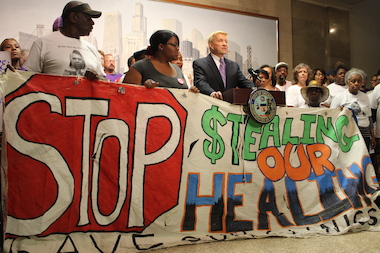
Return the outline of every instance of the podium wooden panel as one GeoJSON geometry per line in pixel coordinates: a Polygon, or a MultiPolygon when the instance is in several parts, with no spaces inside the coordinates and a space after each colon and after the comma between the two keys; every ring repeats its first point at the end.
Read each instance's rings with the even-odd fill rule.
{"type": "MultiPolygon", "coordinates": [[[[243,105],[247,105],[249,97],[252,91],[252,89],[235,88],[225,91],[223,94],[224,101],[230,102],[230,103],[234,104],[243,105]]],[[[281,91],[269,91],[274,98],[276,102],[276,104],[280,106],[284,106],[286,105],[285,98],[285,92],[281,91]]]]}

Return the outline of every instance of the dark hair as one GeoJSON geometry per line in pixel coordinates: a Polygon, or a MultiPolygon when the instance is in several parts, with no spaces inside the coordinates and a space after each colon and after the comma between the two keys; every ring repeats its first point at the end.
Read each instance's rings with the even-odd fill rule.
{"type": "Polygon", "coordinates": [[[133,55],[132,57],[131,55],[128,59],[127,64],[129,68],[132,66],[132,62],[134,59],[133,55]]]}
{"type": "MultiPolygon", "coordinates": [[[[276,84],[276,82],[275,71],[273,67],[267,64],[263,64],[265,65],[260,66],[260,69],[263,69],[265,67],[272,69],[271,70],[271,84],[274,88],[276,84]]],[[[266,70],[265,72],[267,72],[268,76],[267,78],[269,78],[269,74],[266,70]]]]}
{"type": "Polygon", "coordinates": [[[159,30],[157,31],[151,35],[150,40],[149,38],[150,45],[147,49],[147,54],[150,55],[154,55],[158,49],[159,44],[163,44],[167,43],[168,40],[173,37],[173,36],[177,38],[178,42],[178,47],[179,45],[179,37],[173,32],[169,30],[159,30]]]}
{"type": "Polygon", "coordinates": [[[336,65],[335,73],[338,73],[339,70],[342,69],[346,70],[347,73],[349,69],[344,65],[342,64],[344,63],[340,63],[336,65]]]}
{"type": "Polygon", "coordinates": [[[133,58],[137,61],[143,59],[144,59],[145,55],[146,57],[147,51],[148,50],[144,49],[133,53],[133,58]]]}
{"type": "Polygon", "coordinates": [[[13,40],[17,42],[17,44],[19,44],[17,40],[13,38],[7,38],[5,39],[4,39],[0,45],[0,51],[4,51],[3,46],[4,48],[5,43],[9,40],[13,40]]]}
{"type": "Polygon", "coordinates": [[[324,69],[320,68],[315,68],[317,69],[313,69],[312,74],[313,72],[313,78],[315,78],[315,76],[319,70],[324,76],[323,83],[325,83],[327,78],[326,75],[326,73],[324,69]]]}
{"type": "Polygon", "coordinates": [[[268,80],[269,76],[269,73],[265,70],[260,68],[260,69],[255,70],[255,71],[257,74],[258,76],[261,72],[268,80]]]}
{"type": "Polygon", "coordinates": [[[314,77],[317,73],[317,71],[323,72],[321,73],[326,76],[326,73],[324,69],[320,68],[315,68],[317,69],[313,69],[313,73],[314,77]]]}
{"type": "Polygon", "coordinates": [[[336,72],[335,74],[335,70],[331,69],[330,69],[326,72],[326,76],[332,75],[335,76],[336,72]]]}

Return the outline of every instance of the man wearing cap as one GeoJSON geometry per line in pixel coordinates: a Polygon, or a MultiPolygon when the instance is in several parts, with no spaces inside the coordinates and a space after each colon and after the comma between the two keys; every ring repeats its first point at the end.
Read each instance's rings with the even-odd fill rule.
{"type": "Polygon", "coordinates": [[[88,36],[92,30],[94,23],[92,18],[97,18],[101,16],[101,12],[93,10],[88,4],[77,1],[70,1],[64,8],[62,14],[62,26],[61,30],[39,38],[33,44],[28,58],[23,67],[29,71],[41,73],[57,75],[69,75],[66,70],[71,67],[70,62],[74,51],[81,55],[84,61],[85,76],[91,80],[95,80],[104,75],[103,69],[102,69],[100,56],[95,46],[80,38],[82,36],[88,36]]]}
{"type": "Polygon", "coordinates": [[[288,74],[288,70],[289,66],[287,63],[283,62],[279,62],[275,67],[276,86],[280,91],[285,91],[292,85],[291,81],[286,80],[288,74]]]}
{"type": "Polygon", "coordinates": [[[305,87],[301,88],[301,94],[304,99],[306,104],[299,107],[300,108],[329,108],[321,104],[321,103],[328,99],[329,95],[329,89],[324,86],[320,86],[316,84],[316,82],[311,81],[309,85],[305,87]]]}

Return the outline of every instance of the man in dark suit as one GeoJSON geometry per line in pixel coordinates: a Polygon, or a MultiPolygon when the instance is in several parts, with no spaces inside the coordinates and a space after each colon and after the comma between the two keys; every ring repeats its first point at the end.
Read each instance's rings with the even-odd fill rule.
{"type": "Polygon", "coordinates": [[[228,51],[228,46],[227,33],[220,31],[216,31],[211,34],[208,40],[209,48],[211,53],[207,57],[196,60],[193,62],[194,78],[194,85],[199,89],[201,93],[208,95],[215,98],[223,100],[223,92],[229,89],[237,87],[244,88],[251,88],[255,86],[254,84],[244,77],[237,63],[223,57],[228,51]]]}

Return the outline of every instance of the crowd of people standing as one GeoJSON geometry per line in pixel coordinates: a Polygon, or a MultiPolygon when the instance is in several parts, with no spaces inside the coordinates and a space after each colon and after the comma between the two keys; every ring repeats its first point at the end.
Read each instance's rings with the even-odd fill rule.
{"type": "MultiPolygon", "coordinates": [[[[20,45],[15,39],[9,38],[4,40],[0,46],[0,51],[9,51],[11,55],[11,68],[18,70],[23,70],[56,75],[69,75],[84,76],[92,80],[100,79],[131,84],[144,85],[148,88],[161,87],[187,89],[192,92],[205,94],[214,98],[223,100],[223,92],[232,88],[251,88],[256,87],[272,91],[283,91],[286,95],[286,106],[304,108],[326,108],[347,107],[352,111],[369,151],[375,150],[374,154],[380,154],[380,124],[376,124],[376,118],[380,118],[380,85],[380,70],[371,77],[371,88],[366,87],[367,77],[365,71],[355,68],[349,69],[342,63],[337,63],[335,69],[326,71],[321,68],[311,69],[306,63],[300,63],[293,68],[290,80],[288,80],[289,66],[286,62],[279,62],[275,66],[265,65],[254,71],[255,75],[246,77],[242,74],[239,64],[224,57],[228,51],[228,34],[223,31],[213,32],[208,39],[209,54],[203,58],[193,61],[193,74],[190,78],[181,71],[183,63],[180,51],[180,39],[174,32],[167,30],[159,30],[152,34],[148,48],[134,53],[128,60],[129,71],[122,73],[117,73],[113,54],[105,54],[80,37],[90,35],[94,24],[92,19],[100,17],[102,13],[93,9],[86,3],[71,0],[64,8],[61,16],[54,21],[52,33],[37,39],[33,44],[31,49],[23,54],[20,45]]],[[[373,160],[376,165],[380,163],[380,158],[374,155],[373,160]]]]}

